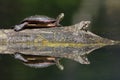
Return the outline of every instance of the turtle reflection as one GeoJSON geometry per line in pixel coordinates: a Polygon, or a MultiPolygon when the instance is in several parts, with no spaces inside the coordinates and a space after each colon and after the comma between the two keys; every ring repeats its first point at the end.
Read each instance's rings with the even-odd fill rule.
{"type": "Polygon", "coordinates": [[[20,60],[27,66],[28,66],[36,68],[43,68],[48,67],[52,65],[56,65],[60,70],[63,70],[65,68],[60,64],[59,60],[61,59],[58,57],[49,56],[45,56],[31,55],[27,55],[19,53],[15,53],[14,56],[16,59],[20,60]]]}

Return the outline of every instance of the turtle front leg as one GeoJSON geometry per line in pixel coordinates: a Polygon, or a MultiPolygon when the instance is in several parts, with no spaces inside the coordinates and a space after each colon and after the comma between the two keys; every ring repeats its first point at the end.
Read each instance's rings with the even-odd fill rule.
{"type": "Polygon", "coordinates": [[[14,29],[15,31],[19,31],[23,29],[28,23],[26,22],[23,23],[18,25],[15,25],[14,29]]]}

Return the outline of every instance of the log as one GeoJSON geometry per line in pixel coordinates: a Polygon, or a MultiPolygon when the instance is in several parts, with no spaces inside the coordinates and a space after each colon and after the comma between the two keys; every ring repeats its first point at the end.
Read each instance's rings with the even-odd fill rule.
{"type": "Polygon", "coordinates": [[[31,29],[27,29],[17,32],[12,29],[1,29],[0,32],[0,54],[14,54],[17,52],[27,55],[32,55],[53,56],[57,57],[66,58],[74,60],[83,64],[88,64],[89,62],[85,56],[94,50],[104,46],[117,44],[120,43],[120,41],[116,41],[105,38],[103,38],[93,33],[88,30],[87,29],[87,28],[90,23],[90,21],[82,21],[79,23],[74,25],[68,26],[59,27],[53,28],[49,28],[31,29]]]}

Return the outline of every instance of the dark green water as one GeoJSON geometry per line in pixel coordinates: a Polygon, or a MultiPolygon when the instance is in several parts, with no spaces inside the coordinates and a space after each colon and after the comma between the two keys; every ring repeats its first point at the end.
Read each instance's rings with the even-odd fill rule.
{"type": "MultiPolygon", "coordinates": [[[[117,1],[112,4],[111,0],[105,0],[107,1],[101,0],[90,0],[92,1],[86,0],[56,0],[50,0],[52,1],[46,0],[10,0],[12,1],[6,0],[1,0],[0,3],[0,28],[10,28],[15,25],[19,23],[23,18],[33,15],[38,14],[47,15],[52,17],[56,17],[59,13],[63,12],[65,13],[65,17],[62,22],[61,24],[65,25],[69,25],[73,24],[72,22],[76,23],[73,17],[75,14],[79,14],[80,11],[80,16],[82,11],[84,12],[84,9],[86,10],[84,14],[85,17],[80,17],[80,21],[81,20],[91,20],[92,22],[90,29],[93,32],[103,37],[110,38],[108,39],[120,40],[120,35],[119,37],[120,31],[120,15],[120,11],[119,7],[120,1],[117,2],[117,1]],[[85,5],[91,5],[84,8],[83,8],[85,3],[87,4],[85,5]],[[98,7],[97,10],[93,8],[97,7],[98,7]],[[91,17],[88,17],[88,13],[89,15],[91,17]],[[91,3],[95,2],[94,3],[94,4],[91,3]],[[94,5],[97,4],[99,5],[94,5]],[[97,13],[92,13],[95,12],[97,13]]],[[[94,51],[88,55],[88,59],[90,60],[91,64],[87,65],[80,64],[71,60],[66,59],[62,59],[61,61],[65,68],[62,72],[55,66],[47,67],[49,68],[39,69],[31,68],[24,65],[19,61],[14,59],[13,56],[9,55],[0,55],[0,80],[51,80],[119,80],[120,78],[120,57],[119,59],[120,53],[120,45],[115,45],[117,46],[108,46],[94,51]]],[[[79,22],[79,16],[77,19],[79,22]]]]}

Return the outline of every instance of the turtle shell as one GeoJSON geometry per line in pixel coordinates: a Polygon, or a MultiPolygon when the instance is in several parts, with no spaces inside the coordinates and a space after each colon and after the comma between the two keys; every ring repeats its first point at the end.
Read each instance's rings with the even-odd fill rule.
{"type": "Polygon", "coordinates": [[[39,68],[43,68],[48,67],[52,65],[55,65],[55,63],[25,63],[23,64],[30,67],[39,68]]]}
{"type": "Polygon", "coordinates": [[[37,24],[42,23],[52,23],[56,22],[56,19],[52,18],[42,15],[34,15],[36,16],[31,16],[27,18],[26,18],[20,23],[28,22],[29,23],[33,23],[37,24]]]}
{"type": "MultiPolygon", "coordinates": [[[[48,67],[49,66],[57,64],[55,63],[55,59],[57,58],[46,56],[36,56],[30,55],[32,56],[26,56],[27,62],[24,62],[24,64],[31,67],[40,68],[48,67]]],[[[25,56],[24,57],[25,59],[25,56]]]]}

